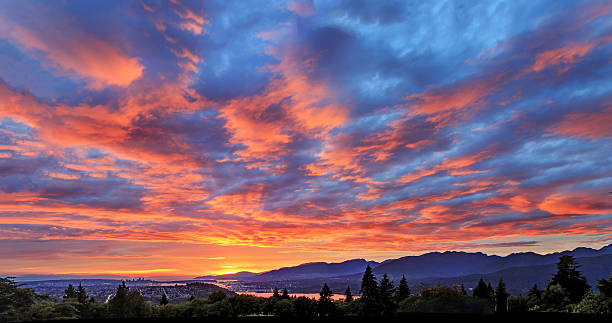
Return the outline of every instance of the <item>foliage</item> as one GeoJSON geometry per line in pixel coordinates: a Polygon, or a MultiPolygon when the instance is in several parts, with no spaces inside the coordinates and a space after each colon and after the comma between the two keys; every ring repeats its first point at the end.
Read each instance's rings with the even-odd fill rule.
{"type": "Polygon", "coordinates": [[[164,293],[162,296],[161,300],[160,301],[160,305],[167,305],[169,303],[168,300],[167,295],[164,293]]]}
{"type": "Polygon", "coordinates": [[[111,317],[118,318],[145,318],[151,316],[151,305],[145,301],[144,297],[139,292],[130,292],[128,287],[125,284],[124,280],[118,288],[115,295],[109,302],[109,308],[111,317]]]}
{"type": "Polygon", "coordinates": [[[604,295],[600,294],[596,294],[591,291],[588,291],[583,298],[577,305],[574,310],[574,311],[578,313],[599,314],[610,314],[609,307],[609,301],[604,295]]]}
{"type": "Polygon", "coordinates": [[[345,292],[345,302],[351,302],[353,301],[353,297],[350,289],[350,286],[347,286],[347,288],[345,292]]]}
{"type": "Polygon", "coordinates": [[[486,314],[492,313],[488,300],[477,297],[464,296],[459,289],[446,286],[437,285],[431,288],[425,287],[421,288],[420,293],[421,296],[411,296],[400,302],[398,312],[403,313],[411,312],[416,313],[463,313],[486,314]]]}
{"type": "Polygon", "coordinates": [[[519,294],[517,297],[513,296],[509,296],[508,301],[509,312],[525,312],[529,311],[528,300],[521,295],[519,294]]]}
{"type": "Polygon", "coordinates": [[[569,292],[559,284],[548,284],[546,288],[542,294],[542,304],[543,308],[547,311],[567,311],[571,303],[570,296],[569,292]]]}
{"type": "Polygon", "coordinates": [[[498,284],[495,290],[495,308],[496,312],[498,312],[502,313],[507,312],[508,303],[508,299],[509,295],[506,290],[506,286],[501,276],[498,284]]]}
{"type": "Polygon", "coordinates": [[[396,296],[396,301],[399,302],[409,297],[411,292],[407,283],[407,281],[404,275],[402,275],[402,279],[401,279],[396,291],[395,298],[396,296]]]}
{"type": "Polygon", "coordinates": [[[319,315],[324,316],[334,315],[334,304],[331,298],[333,295],[333,293],[326,283],[325,283],[320,293],[320,297],[318,303],[318,311],[319,315]]]}
{"type": "Polygon", "coordinates": [[[389,316],[393,315],[396,311],[395,304],[393,297],[395,290],[392,280],[391,282],[386,274],[384,274],[380,282],[379,293],[379,301],[382,308],[382,316],[389,316]]]}
{"type": "Polygon", "coordinates": [[[361,288],[360,291],[361,295],[360,302],[364,305],[360,308],[361,310],[360,315],[365,316],[377,316],[381,311],[381,307],[378,301],[378,285],[375,276],[373,275],[371,267],[368,264],[362,278],[361,288]]]}
{"type": "Polygon", "coordinates": [[[557,264],[557,272],[548,283],[548,285],[553,285],[557,284],[564,288],[568,292],[568,297],[572,303],[576,303],[581,300],[590,287],[587,283],[587,279],[581,273],[578,269],[580,266],[575,261],[574,257],[567,255],[559,257],[559,261],[557,264]]]}
{"type": "Polygon", "coordinates": [[[80,282],[79,285],[76,291],[76,298],[79,303],[83,303],[87,302],[87,294],[85,289],[80,282]]]}

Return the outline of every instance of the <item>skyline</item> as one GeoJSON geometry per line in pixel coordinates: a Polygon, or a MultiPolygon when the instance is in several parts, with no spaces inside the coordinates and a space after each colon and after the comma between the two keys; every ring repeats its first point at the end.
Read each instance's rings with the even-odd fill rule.
{"type": "Polygon", "coordinates": [[[314,261],[334,262],[354,258],[377,260],[447,250],[479,251],[501,255],[525,251],[546,253],[584,246],[598,249],[612,242],[612,139],[612,48],[612,4],[605,1],[493,1],[467,5],[453,1],[417,3],[324,1],[252,2],[144,1],[4,1],[0,7],[0,272],[14,275],[78,273],[142,273],[184,276],[266,270],[314,261]]]}

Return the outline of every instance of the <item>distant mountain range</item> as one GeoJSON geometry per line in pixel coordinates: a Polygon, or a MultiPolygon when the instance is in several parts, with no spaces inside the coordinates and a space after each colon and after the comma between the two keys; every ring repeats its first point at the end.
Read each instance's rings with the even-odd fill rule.
{"type": "Polygon", "coordinates": [[[489,255],[479,252],[459,252],[453,251],[428,253],[418,256],[409,256],[387,260],[381,263],[359,259],[348,260],[340,263],[315,262],[258,273],[244,272],[230,275],[197,277],[196,279],[231,279],[261,283],[268,282],[270,286],[293,286],[294,292],[315,292],[324,281],[333,287],[345,289],[347,284],[357,292],[362,274],[368,264],[372,267],[375,275],[379,278],[385,273],[397,283],[404,274],[412,286],[416,287],[420,282],[430,285],[440,282],[447,285],[464,283],[467,289],[473,287],[481,277],[495,285],[500,277],[504,278],[511,292],[516,294],[524,292],[536,283],[542,288],[554,273],[559,257],[563,255],[572,255],[582,267],[580,268],[593,286],[598,278],[608,278],[612,273],[612,244],[599,249],[594,249],[581,247],[570,251],[557,252],[543,255],[531,252],[515,253],[505,256],[489,255]]]}

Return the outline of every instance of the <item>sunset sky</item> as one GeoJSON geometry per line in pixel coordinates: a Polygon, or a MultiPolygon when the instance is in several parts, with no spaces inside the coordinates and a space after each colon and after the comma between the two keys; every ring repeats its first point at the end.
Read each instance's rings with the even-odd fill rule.
{"type": "Polygon", "coordinates": [[[479,251],[502,255],[521,251],[550,252],[584,246],[598,248],[612,242],[612,5],[607,1],[231,1],[27,1],[0,1],[0,275],[71,274],[189,277],[210,273],[265,270],[314,261],[340,261],[353,258],[378,260],[445,250],[479,251]]]}

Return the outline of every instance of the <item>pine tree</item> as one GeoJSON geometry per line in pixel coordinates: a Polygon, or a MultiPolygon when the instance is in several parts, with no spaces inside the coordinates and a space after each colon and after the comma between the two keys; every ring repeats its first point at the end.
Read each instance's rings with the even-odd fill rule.
{"type": "Polygon", "coordinates": [[[492,303],[496,302],[495,301],[495,292],[490,282],[489,282],[487,286],[488,300],[492,303]]]}
{"type": "Polygon", "coordinates": [[[351,302],[353,301],[353,297],[350,289],[350,286],[347,286],[347,288],[345,292],[345,302],[351,302]]]}
{"type": "Polygon", "coordinates": [[[487,285],[484,281],[481,277],[476,287],[474,287],[472,295],[479,298],[488,299],[489,297],[488,288],[487,290],[487,285]]]}
{"type": "Polygon", "coordinates": [[[77,294],[75,289],[72,284],[69,284],[67,288],[66,290],[65,288],[65,294],[63,297],[64,299],[71,298],[77,298],[77,294]]]}
{"type": "Polygon", "coordinates": [[[318,302],[319,314],[322,316],[328,316],[332,314],[333,314],[333,309],[334,305],[331,298],[333,296],[333,292],[325,282],[324,285],[321,290],[319,294],[320,294],[320,298],[318,302]]]}
{"type": "Polygon", "coordinates": [[[273,296],[271,297],[276,298],[278,298],[276,299],[280,298],[280,295],[277,287],[275,287],[273,292],[273,296]]]}
{"type": "Polygon", "coordinates": [[[534,284],[532,288],[529,291],[527,297],[527,305],[530,309],[537,305],[541,305],[541,297],[542,291],[538,289],[538,288],[537,284],[534,284]]]}
{"type": "Polygon", "coordinates": [[[368,264],[367,266],[362,279],[361,289],[360,290],[361,296],[360,300],[364,305],[361,309],[360,315],[371,316],[376,316],[380,315],[381,309],[380,304],[378,300],[379,293],[378,286],[375,276],[373,275],[371,267],[368,264]]]}
{"type": "Polygon", "coordinates": [[[395,305],[393,301],[393,296],[395,289],[392,281],[390,281],[386,273],[385,273],[382,278],[380,282],[379,293],[379,300],[382,306],[383,310],[383,316],[388,316],[392,315],[395,311],[395,305]]]}
{"type": "Polygon", "coordinates": [[[396,291],[396,298],[398,302],[405,299],[409,297],[411,292],[407,283],[407,281],[404,275],[403,275],[401,280],[396,291]]]}
{"type": "Polygon", "coordinates": [[[461,295],[466,296],[467,296],[467,292],[463,283],[461,283],[460,287],[460,291],[461,295]]]}
{"type": "Polygon", "coordinates": [[[500,276],[500,279],[495,291],[496,312],[501,312],[499,313],[507,312],[507,307],[508,297],[509,295],[506,290],[506,286],[502,278],[500,276]]]}
{"type": "Polygon", "coordinates": [[[76,291],[76,297],[78,302],[81,303],[86,303],[87,301],[87,295],[86,291],[80,282],[79,285],[76,291]]]}
{"type": "Polygon", "coordinates": [[[557,264],[557,272],[547,284],[550,285],[559,284],[568,291],[570,300],[574,303],[578,303],[590,288],[586,278],[581,273],[578,269],[580,266],[575,261],[574,257],[567,255],[559,257],[559,261],[557,264]]]}
{"type": "Polygon", "coordinates": [[[288,299],[290,298],[288,292],[288,291],[285,287],[281,296],[282,299],[288,299]]]}
{"type": "Polygon", "coordinates": [[[168,303],[168,299],[166,293],[163,293],[162,297],[160,301],[160,305],[167,305],[168,303]]]}
{"type": "Polygon", "coordinates": [[[118,286],[114,297],[110,299],[109,304],[109,309],[113,317],[122,318],[128,317],[129,309],[129,296],[128,298],[129,288],[126,286],[125,281],[122,281],[122,284],[118,286]]]}

